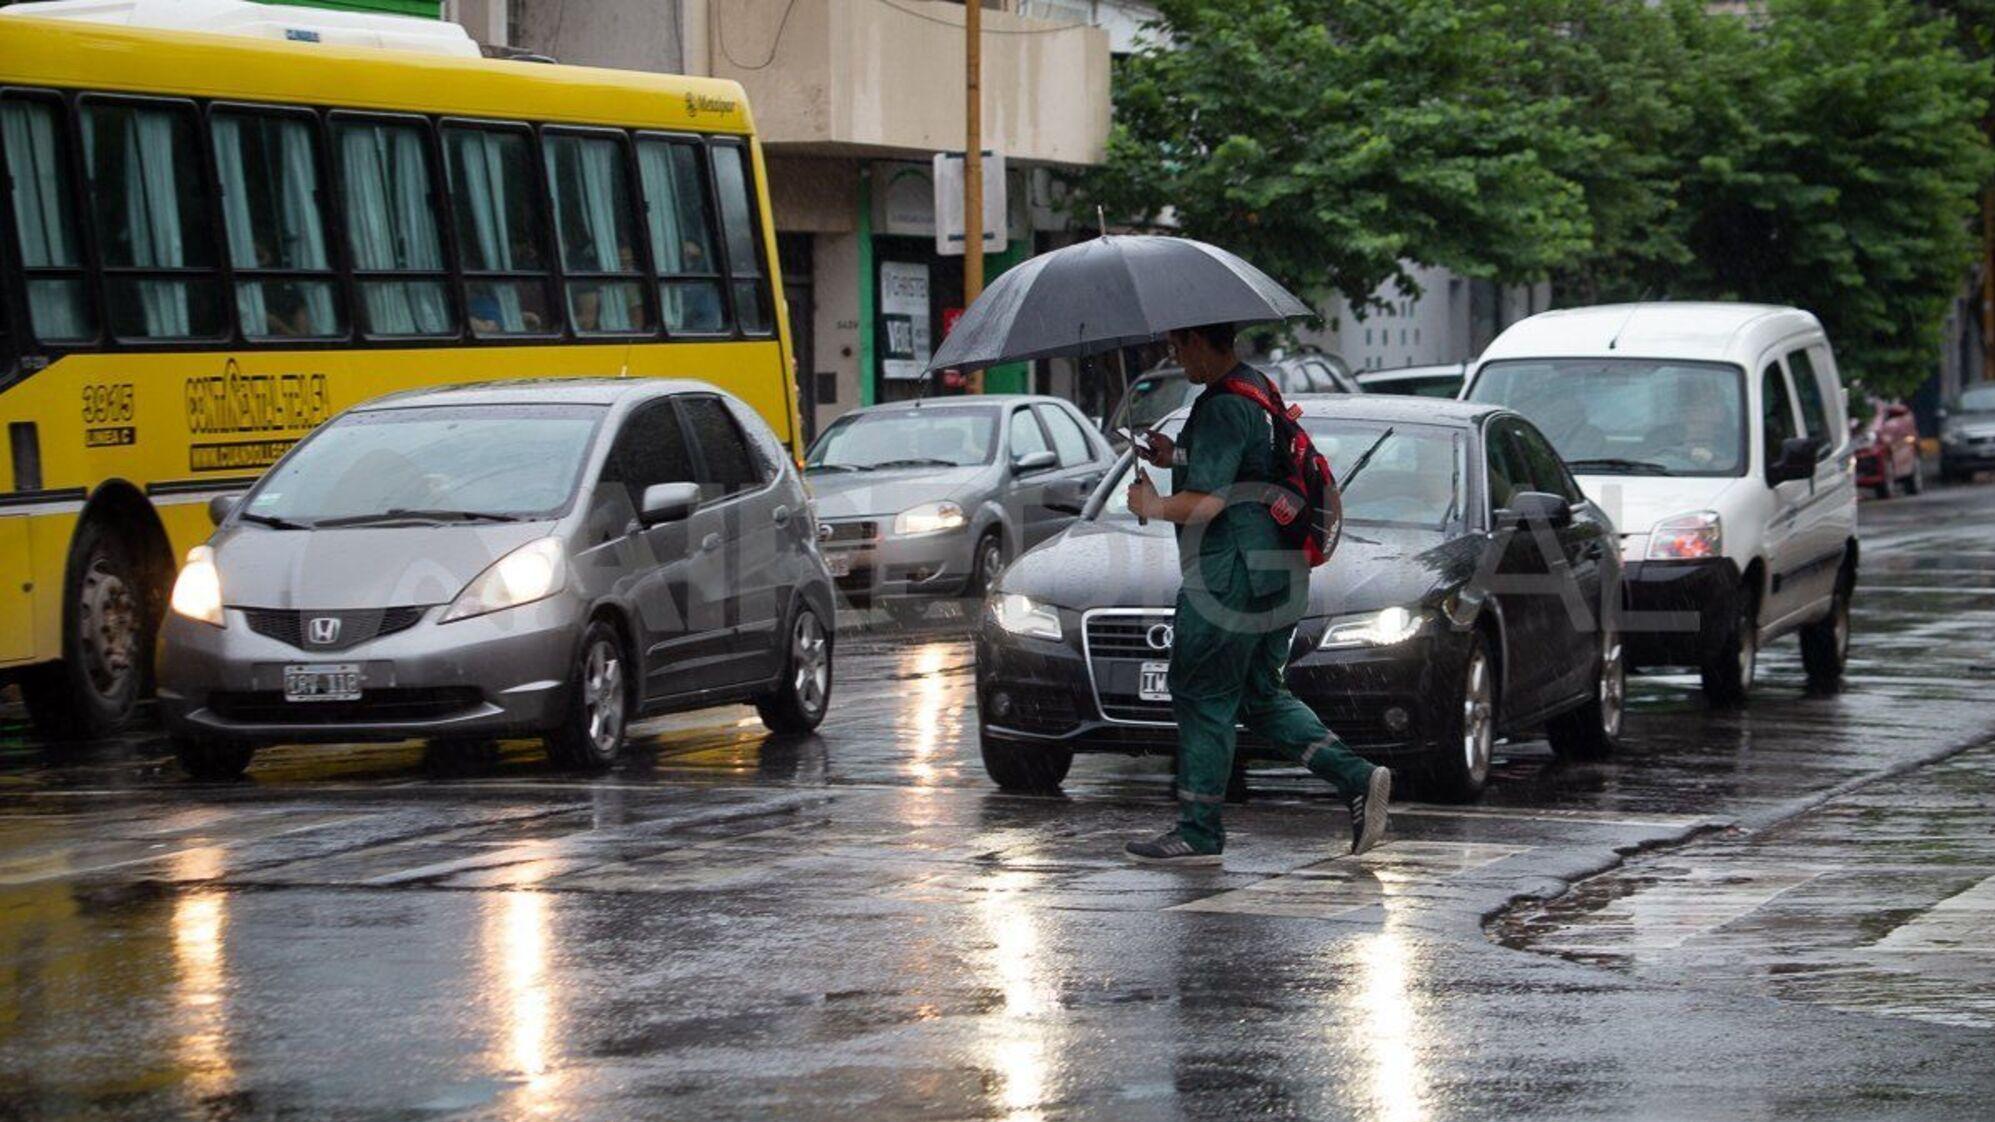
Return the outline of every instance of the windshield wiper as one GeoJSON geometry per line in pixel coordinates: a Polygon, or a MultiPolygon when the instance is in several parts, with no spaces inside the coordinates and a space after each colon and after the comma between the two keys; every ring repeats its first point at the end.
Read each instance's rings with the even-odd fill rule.
{"type": "Polygon", "coordinates": [[[249,522],[278,530],[298,530],[309,529],[312,525],[275,516],[248,512],[244,512],[238,515],[239,520],[249,522]]]}
{"type": "Polygon", "coordinates": [[[1369,462],[1379,448],[1395,431],[1394,427],[1388,426],[1373,443],[1355,462],[1352,467],[1337,484],[1340,493],[1348,489],[1351,481],[1369,462]]]}
{"type": "Polygon", "coordinates": [[[903,458],[880,461],[868,466],[872,469],[895,467],[925,467],[929,466],[944,467],[952,467],[961,466],[953,461],[931,458],[903,458]]]}
{"type": "Polygon", "coordinates": [[[318,520],[312,524],[317,527],[331,527],[361,525],[371,523],[399,521],[446,521],[512,523],[524,520],[521,516],[503,513],[452,509],[425,509],[391,508],[382,512],[318,520]]]}
{"type": "Polygon", "coordinates": [[[1646,474],[1667,475],[1672,473],[1667,465],[1655,462],[1622,458],[1607,457],[1567,460],[1568,466],[1576,471],[1593,470],[1631,474],[1646,474]]]}
{"type": "Polygon", "coordinates": [[[856,472],[863,469],[858,465],[843,463],[820,463],[807,465],[806,472],[826,471],[856,472]]]}

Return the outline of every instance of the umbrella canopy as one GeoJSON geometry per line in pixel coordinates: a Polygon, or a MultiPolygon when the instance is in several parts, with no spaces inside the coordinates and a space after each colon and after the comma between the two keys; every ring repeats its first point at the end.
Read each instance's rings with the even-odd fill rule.
{"type": "Polygon", "coordinates": [[[1257,268],[1229,252],[1196,240],[1154,235],[1105,236],[1034,257],[1003,274],[972,303],[934,354],[928,369],[976,368],[1043,357],[1090,354],[1152,340],[1168,331],[1207,324],[1265,322],[1308,316],[1314,311],[1257,268]]]}

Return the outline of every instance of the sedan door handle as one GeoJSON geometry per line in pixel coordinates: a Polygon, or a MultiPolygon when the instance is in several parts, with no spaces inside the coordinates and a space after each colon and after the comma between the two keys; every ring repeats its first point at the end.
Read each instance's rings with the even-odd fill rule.
{"type": "Polygon", "coordinates": [[[788,507],[783,505],[778,505],[772,510],[771,515],[772,522],[778,526],[786,525],[790,517],[790,511],[788,507]]]}
{"type": "Polygon", "coordinates": [[[720,547],[722,540],[721,535],[717,532],[707,534],[700,542],[700,552],[712,552],[720,547]]]}

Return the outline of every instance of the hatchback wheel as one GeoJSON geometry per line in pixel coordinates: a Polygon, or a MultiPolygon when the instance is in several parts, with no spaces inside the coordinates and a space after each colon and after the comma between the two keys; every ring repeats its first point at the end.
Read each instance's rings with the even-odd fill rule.
{"type": "Polygon", "coordinates": [[[1622,643],[1617,632],[1603,628],[1598,656],[1596,686],[1592,699],[1584,705],[1551,719],[1546,726],[1548,740],[1555,754],[1563,758],[1586,759],[1608,755],[1618,747],[1625,706],[1626,672],[1622,643]]]}
{"type": "Polygon", "coordinates": [[[630,704],[630,680],[620,640],[607,622],[593,620],[585,634],[570,685],[570,700],[561,722],[546,739],[550,758],[557,766],[581,770],[600,771],[612,765],[623,747],[630,704]]]}
{"type": "Polygon", "coordinates": [[[782,679],[777,689],[756,701],[757,711],[766,727],[778,734],[801,735],[815,731],[827,710],[833,682],[832,637],[816,610],[807,605],[800,605],[790,629],[782,679]]]}
{"type": "Polygon", "coordinates": [[[1438,801],[1470,802],[1478,798],[1487,783],[1493,751],[1496,703],[1494,676],[1486,637],[1476,632],[1463,670],[1460,692],[1450,705],[1449,713],[1433,759],[1425,771],[1426,787],[1438,801]]]}

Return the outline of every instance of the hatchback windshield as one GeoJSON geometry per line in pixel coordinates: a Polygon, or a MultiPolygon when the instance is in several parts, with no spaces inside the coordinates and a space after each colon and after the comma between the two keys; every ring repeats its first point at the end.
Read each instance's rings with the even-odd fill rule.
{"type": "Polygon", "coordinates": [[[564,404],[514,405],[416,407],[351,413],[322,428],[260,483],[245,509],[244,519],[269,524],[356,524],[375,520],[494,521],[552,517],[567,508],[604,410],[597,406],[564,404]]]}
{"type": "Polygon", "coordinates": [[[1965,391],[1960,396],[1958,409],[1963,412],[1995,412],[1995,387],[1983,387],[1965,391]]]}
{"type": "MultiPolygon", "coordinates": [[[[1458,527],[1464,515],[1465,441],[1461,430],[1438,425],[1339,418],[1305,417],[1303,423],[1317,449],[1330,461],[1333,477],[1344,482],[1357,461],[1376,446],[1362,471],[1346,481],[1341,493],[1346,523],[1442,530],[1458,527]]],[[[1133,462],[1125,458],[1106,497],[1100,516],[1122,520],[1132,519],[1126,499],[1133,462]]],[[[1145,467],[1161,494],[1170,494],[1170,472],[1145,467]]],[[[1177,424],[1161,427],[1171,433],[1177,424]]]]}
{"type": "Polygon", "coordinates": [[[1743,474],[1746,452],[1742,377],[1737,367],[1725,364],[1642,359],[1555,359],[1492,362],[1476,378],[1467,400],[1505,405],[1533,421],[1576,473],[1690,476],[1735,476],[1743,474]]]}
{"type": "Polygon", "coordinates": [[[896,467],[950,467],[990,463],[997,425],[997,411],[988,407],[938,406],[849,414],[833,423],[810,449],[805,462],[808,470],[867,470],[896,467]]]}

